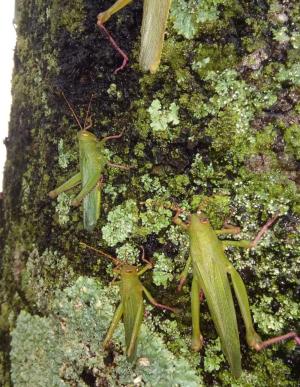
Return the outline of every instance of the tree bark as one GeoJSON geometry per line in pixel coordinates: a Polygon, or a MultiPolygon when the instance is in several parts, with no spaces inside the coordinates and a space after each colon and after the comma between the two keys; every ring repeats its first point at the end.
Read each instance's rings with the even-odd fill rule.
{"type": "MultiPolygon", "coordinates": [[[[299,308],[297,302],[297,257],[299,253],[299,208],[297,192],[297,168],[300,156],[299,127],[300,88],[299,73],[299,13],[296,2],[220,0],[216,1],[174,0],[169,18],[161,64],[156,74],[143,74],[138,66],[143,1],[134,2],[111,18],[106,26],[129,57],[129,64],[124,70],[114,74],[122,59],[96,25],[97,14],[110,6],[113,1],[79,0],[71,2],[64,0],[18,0],[17,5],[17,40],[12,88],[13,101],[9,131],[3,193],[1,198],[0,377],[3,386],[71,386],[150,385],[166,386],[229,385],[234,382],[222,353],[205,301],[201,305],[201,329],[206,342],[200,354],[190,352],[191,319],[189,293],[190,280],[179,295],[175,290],[178,273],[183,269],[188,252],[188,242],[183,233],[172,224],[172,211],[156,204],[169,201],[194,212],[200,207],[209,217],[214,227],[219,229],[225,221],[240,226],[244,233],[242,239],[253,238],[261,226],[278,211],[280,219],[255,250],[248,252],[238,249],[226,250],[227,255],[241,275],[247,288],[257,331],[264,339],[296,329],[299,308]],[[125,360],[122,325],[108,351],[100,347],[118,301],[118,294],[109,284],[112,279],[111,265],[106,259],[80,247],[80,241],[140,265],[140,245],[144,246],[147,257],[153,260],[155,269],[143,277],[143,283],[160,303],[180,308],[179,316],[147,307],[138,350],[139,362],[131,368],[125,360]],[[91,234],[83,229],[82,208],[71,208],[70,202],[77,189],[52,201],[47,194],[78,171],[79,155],[76,135],[79,128],[61,93],[66,95],[83,124],[91,96],[92,131],[99,139],[125,131],[123,137],[107,142],[107,154],[112,163],[131,165],[129,171],[106,167],[103,177],[101,216],[96,228],[91,234]]],[[[246,346],[243,323],[236,303],[241,344],[243,372],[238,385],[297,386],[297,359],[293,344],[282,344],[257,354],[246,346]]]]}

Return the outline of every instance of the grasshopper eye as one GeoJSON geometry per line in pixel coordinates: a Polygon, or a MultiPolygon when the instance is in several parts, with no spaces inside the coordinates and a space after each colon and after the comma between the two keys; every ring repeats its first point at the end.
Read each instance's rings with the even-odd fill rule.
{"type": "Polygon", "coordinates": [[[202,224],[203,223],[208,223],[209,221],[208,217],[200,210],[198,210],[196,214],[197,214],[198,217],[202,224]]]}

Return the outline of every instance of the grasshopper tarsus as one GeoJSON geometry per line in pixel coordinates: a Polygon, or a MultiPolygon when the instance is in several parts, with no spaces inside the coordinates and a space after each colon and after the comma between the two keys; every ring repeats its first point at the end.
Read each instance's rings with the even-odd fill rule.
{"type": "Polygon", "coordinates": [[[251,243],[250,248],[252,248],[256,247],[258,243],[267,232],[270,227],[276,222],[279,217],[279,213],[275,213],[262,227],[254,239],[251,243]]]}
{"type": "Polygon", "coordinates": [[[287,340],[294,339],[295,343],[298,345],[300,345],[300,338],[297,334],[297,333],[292,331],[286,334],[270,338],[270,339],[263,341],[258,342],[253,345],[253,348],[258,351],[262,350],[270,346],[287,340]]]}
{"type": "Polygon", "coordinates": [[[48,195],[51,199],[53,199],[57,197],[58,195],[56,191],[54,190],[53,190],[49,192],[48,195]]]}
{"type": "Polygon", "coordinates": [[[197,338],[192,338],[191,347],[194,352],[198,352],[203,348],[204,340],[202,335],[201,335],[197,338]]]}

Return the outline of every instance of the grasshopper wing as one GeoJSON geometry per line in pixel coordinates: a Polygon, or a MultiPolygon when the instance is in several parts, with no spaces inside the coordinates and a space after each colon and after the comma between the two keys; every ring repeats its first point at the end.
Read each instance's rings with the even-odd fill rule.
{"type": "Polygon", "coordinates": [[[141,288],[137,290],[129,293],[122,298],[124,305],[124,312],[123,319],[125,330],[126,353],[129,361],[134,361],[136,357],[137,342],[140,329],[143,320],[144,308],[141,288]]]}
{"type": "Polygon", "coordinates": [[[203,289],[209,308],[216,329],[221,341],[222,349],[230,365],[231,371],[235,377],[239,377],[242,371],[241,368],[241,362],[240,345],[235,310],[230,286],[226,271],[224,269],[223,265],[218,265],[211,259],[207,259],[204,266],[201,269],[201,273],[197,269],[197,274],[200,278],[200,283],[203,289]]]}
{"type": "Polygon", "coordinates": [[[143,20],[141,32],[142,38],[139,63],[143,71],[150,71],[151,73],[155,73],[158,67],[160,62],[164,39],[164,35],[170,7],[171,3],[171,0],[144,0],[143,16],[143,20]]]}
{"type": "Polygon", "coordinates": [[[88,194],[85,197],[83,201],[83,218],[84,228],[88,231],[92,231],[95,227],[100,215],[101,201],[101,191],[99,185],[97,184],[95,188],[88,194]]]}
{"type": "Polygon", "coordinates": [[[83,198],[84,228],[89,231],[93,230],[100,215],[101,194],[100,183],[101,174],[106,162],[105,158],[100,153],[98,149],[99,145],[99,142],[93,134],[89,133],[85,133],[79,137],[80,159],[80,170],[82,179],[82,190],[77,197],[77,201],[83,198]]]}

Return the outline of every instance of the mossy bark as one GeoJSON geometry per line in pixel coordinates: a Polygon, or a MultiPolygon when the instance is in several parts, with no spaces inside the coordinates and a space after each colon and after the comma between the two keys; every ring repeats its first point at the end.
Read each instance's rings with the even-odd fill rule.
{"type": "MultiPolygon", "coordinates": [[[[191,359],[191,366],[202,385],[230,385],[233,381],[216,342],[216,335],[206,307],[202,308],[202,328],[208,344],[200,354],[191,355],[188,349],[191,323],[188,286],[181,295],[175,293],[176,275],[182,270],[188,247],[186,238],[172,224],[171,211],[146,204],[147,199],[161,202],[171,200],[192,211],[200,207],[208,213],[214,226],[219,228],[224,221],[230,221],[245,230],[245,237],[252,237],[267,218],[278,211],[282,217],[256,252],[228,251],[229,256],[245,281],[258,331],[264,338],[294,329],[299,313],[297,302],[297,258],[299,251],[299,200],[297,189],[300,148],[299,138],[300,86],[299,70],[300,18],[297,2],[220,0],[207,2],[174,0],[168,25],[161,66],[155,75],[141,73],[137,64],[140,39],[139,35],[142,13],[142,1],[136,1],[109,21],[107,26],[130,59],[129,67],[115,75],[114,70],[122,60],[96,26],[97,14],[111,5],[112,1],[78,0],[71,2],[63,0],[17,0],[17,40],[12,90],[13,99],[7,149],[3,196],[1,200],[0,250],[1,255],[0,378],[4,386],[10,386],[11,356],[11,335],[21,311],[20,326],[25,326],[30,314],[49,328],[55,326],[56,338],[64,333],[58,329],[57,292],[72,288],[78,277],[84,277],[94,293],[98,287],[88,279],[100,279],[106,286],[111,278],[105,261],[79,247],[80,240],[138,262],[139,245],[143,245],[148,256],[154,256],[156,267],[153,273],[145,276],[145,283],[159,301],[182,308],[179,317],[162,315],[154,310],[147,324],[164,337],[164,347],[177,358],[191,359]],[[76,135],[78,128],[62,97],[63,91],[83,121],[92,94],[92,130],[99,138],[124,131],[123,137],[108,144],[108,155],[112,162],[132,165],[130,172],[107,168],[104,174],[102,213],[96,229],[90,234],[83,230],[81,209],[70,209],[68,196],[53,202],[46,193],[75,173],[78,167],[76,135]]],[[[262,354],[255,354],[245,345],[243,324],[238,317],[245,373],[238,385],[297,385],[296,357],[292,344],[274,348],[262,354]],[[276,382],[270,381],[269,374],[276,375],[276,382]]],[[[76,374],[76,365],[68,378],[61,368],[63,385],[107,385],[112,366],[123,349],[112,347],[100,371],[86,366],[76,374]]],[[[125,365],[114,384],[126,385],[125,365]]],[[[194,386],[194,377],[180,380],[179,385],[194,386]]],[[[20,375],[13,371],[15,385],[25,385],[20,375]]],[[[146,386],[155,383],[150,376],[145,376],[146,386]]],[[[14,335],[14,355],[18,344],[14,335]]]]}

